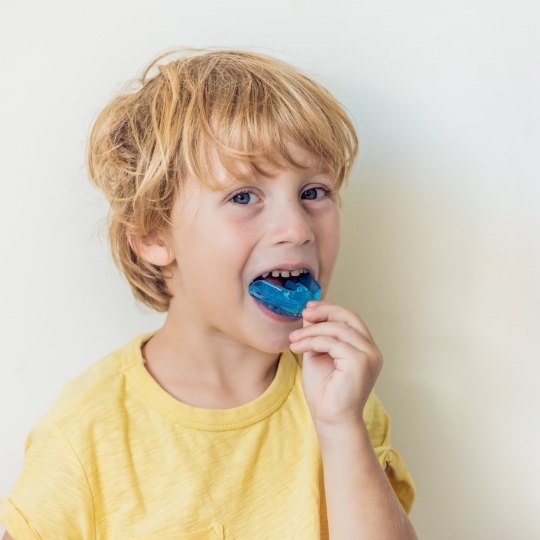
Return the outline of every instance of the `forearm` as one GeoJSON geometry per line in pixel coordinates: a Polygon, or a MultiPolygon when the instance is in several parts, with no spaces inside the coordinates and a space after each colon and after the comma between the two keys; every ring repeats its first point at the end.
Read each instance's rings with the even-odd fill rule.
{"type": "Polygon", "coordinates": [[[331,430],[331,434],[319,435],[323,463],[325,488],[329,526],[330,540],[416,540],[416,535],[406,513],[403,509],[373,451],[364,422],[360,424],[331,430]]]}

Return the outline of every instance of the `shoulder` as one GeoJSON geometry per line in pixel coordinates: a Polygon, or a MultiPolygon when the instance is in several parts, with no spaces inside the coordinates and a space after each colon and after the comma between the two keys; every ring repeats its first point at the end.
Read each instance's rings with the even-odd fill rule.
{"type": "Polygon", "coordinates": [[[129,416],[126,412],[128,408],[126,377],[132,367],[143,362],[140,346],[149,333],[137,337],[99,360],[65,385],[51,409],[30,432],[26,440],[24,467],[13,488],[11,496],[0,501],[0,521],[18,538],[29,538],[38,537],[32,532],[40,530],[40,538],[56,538],[60,529],[66,538],[95,538],[95,492],[96,480],[102,472],[103,461],[108,461],[112,470],[119,463],[114,459],[119,450],[118,442],[129,416]]]}
{"type": "Polygon", "coordinates": [[[35,435],[44,431],[48,431],[54,427],[67,432],[72,431],[74,426],[79,428],[104,414],[108,415],[117,408],[119,403],[125,396],[126,389],[125,380],[125,373],[137,362],[142,360],[140,349],[140,344],[154,332],[137,336],[114,351],[101,358],[80,374],[65,384],[51,408],[35,427],[30,434],[27,441],[27,447],[35,435]]]}

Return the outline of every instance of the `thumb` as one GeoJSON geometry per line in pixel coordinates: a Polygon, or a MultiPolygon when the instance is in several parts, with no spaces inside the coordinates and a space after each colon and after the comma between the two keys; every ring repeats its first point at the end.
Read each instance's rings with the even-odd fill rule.
{"type": "MultiPolygon", "coordinates": [[[[305,328],[315,323],[312,322],[308,322],[310,321],[306,320],[305,316],[303,314],[303,328],[305,328]]],[[[310,307],[310,304],[311,303],[311,305],[315,305],[314,304],[313,302],[309,302],[308,303],[304,309],[310,307]]]]}

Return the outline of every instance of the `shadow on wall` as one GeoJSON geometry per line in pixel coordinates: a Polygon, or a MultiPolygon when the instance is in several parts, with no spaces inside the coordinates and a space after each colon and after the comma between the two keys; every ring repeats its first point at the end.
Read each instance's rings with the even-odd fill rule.
{"type": "Polygon", "coordinates": [[[406,459],[417,486],[417,498],[412,517],[421,537],[443,539],[467,538],[452,525],[454,511],[466,522],[469,510],[462,494],[468,483],[458,471],[478,477],[478,471],[466,471],[470,460],[462,441],[463,404],[467,401],[461,382],[471,359],[470,336],[474,314],[466,308],[474,296],[476,275],[473,268],[478,240],[463,208],[446,194],[425,189],[414,181],[391,171],[387,175],[366,164],[361,179],[353,180],[344,193],[342,247],[332,287],[332,300],[356,310],[366,323],[385,357],[385,366],[377,385],[377,391],[391,415],[393,442],[406,459]],[[460,496],[464,502],[463,508],[458,508],[460,496]],[[438,522],[438,533],[432,527],[438,522]],[[441,534],[441,523],[447,531],[441,534]]]}
{"type": "Polygon", "coordinates": [[[498,321],[505,304],[503,282],[496,292],[498,302],[488,301],[495,295],[486,285],[486,277],[504,275],[504,255],[493,251],[489,241],[498,235],[492,230],[490,218],[497,206],[483,208],[481,175],[471,166],[472,158],[465,154],[450,168],[441,167],[437,175],[437,159],[416,166],[394,159],[377,158],[377,163],[361,162],[361,175],[352,178],[344,192],[342,246],[330,296],[331,300],[355,310],[366,323],[385,358],[385,366],[375,388],[392,416],[392,441],[407,461],[417,487],[417,498],[412,517],[420,538],[474,540],[530,538],[531,517],[534,513],[532,491],[520,491],[520,497],[513,497],[511,489],[500,489],[505,482],[513,482],[520,471],[500,465],[509,461],[500,427],[496,421],[502,406],[500,389],[491,380],[503,379],[509,358],[498,347],[498,321]]]}

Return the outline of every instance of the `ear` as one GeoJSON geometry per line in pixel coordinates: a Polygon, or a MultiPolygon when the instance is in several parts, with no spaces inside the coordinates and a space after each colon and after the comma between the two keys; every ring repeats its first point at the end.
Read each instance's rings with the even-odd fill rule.
{"type": "Polygon", "coordinates": [[[169,249],[168,244],[164,236],[158,233],[152,233],[143,236],[132,234],[128,235],[128,239],[131,247],[138,256],[146,262],[159,266],[167,266],[175,260],[175,256],[171,249],[169,249]]]}

